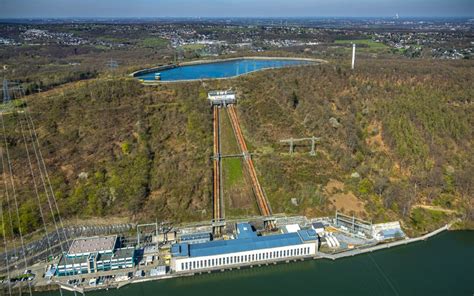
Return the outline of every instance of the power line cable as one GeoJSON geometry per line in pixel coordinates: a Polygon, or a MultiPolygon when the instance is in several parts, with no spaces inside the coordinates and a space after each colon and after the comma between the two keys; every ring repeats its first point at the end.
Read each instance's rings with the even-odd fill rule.
{"type": "MultiPolygon", "coordinates": [[[[5,149],[7,157],[7,161],[10,175],[10,181],[12,185],[12,190],[16,212],[17,222],[18,220],[18,229],[20,236],[21,247],[22,249],[24,260],[25,269],[27,268],[26,251],[23,237],[23,233],[21,225],[19,212],[18,201],[16,192],[15,183],[13,177],[13,172],[10,157],[8,146],[8,143],[6,137],[6,131],[3,117],[3,113],[0,112],[0,119],[2,127],[4,140],[5,144],[5,149]]],[[[30,295],[32,296],[32,292],[31,285],[30,281],[28,281],[28,286],[30,295]]],[[[20,293],[21,291],[21,286],[20,288],[20,293]]]]}
{"type": "Polygon", "coordinates": [[[7,273],[8,285],[9,294],[10,296],[12,295],[11,286],[11,280],[9,267],[8,252],[6,236],[5,228],[5,224],[3,212],[3,200],[1,200],[0,203],[0,212],[2,225],[2,229],[4,245],[5,255],[6,269],[7,273]]]}
{"type": "Polygon", "coordinates": [[[44,229],[47,240],[48,247],[50,254],[51,258],[53,256],[51,248],[51,245],[48,232],[47,229],[45,217],[43,213],[43,210],[41,205],[41,201],[38,190],[38,185],[37,185],[35,176],[28,147],[27,140],[24,133],[23,125],[20,118],[19,117],[18,121],[20,125],[20,129],[25,147],[26,152],[32,179],[33,181],[34,188],[38,203],[38,206],[44,229]]]}
{"type": "MultiPolygon", "coordinates": [[[[66,241],[66,247],[69,247],[69,239],[62,220],[59,209],[55,194],[53,189],[51,183],[45,162],[40,148],[40,144],[37,135],[34,123],[28,111],[28,106],[23,113],[25,118],[27,122],[28,129],[32,140],[32,144],[40,171],[40,175],[47,198],[50,209],[52,216],[53,221],[57,232],[60,246],[63,257],[65,253],[57,225],[53,208],[50,199],[51,195],[53,202],[59,221],[63,234],[64,238],[66,241]],[[47,188],[46,183],[48,184],[49,192],[47,188]],[[36,147],[34,146],[36,141],[36,147]]],[[[75,276],[75,271],[76,261],[74,257],[72,258],[73,264],[73,268],[72,272],[75,276]]],[[[78,269],[81,269],[80,264],[78,269]]],[[[65,258],[65,264],[67,261],[65,258]]],[[[67,267],[66,269],[66,275],[67,273],[67,267]]],[[[73,293],[76,293],[75,289],[73,293]]],[[[60,286],[60,290],[62,293],[61,288],[60,286]]]]}

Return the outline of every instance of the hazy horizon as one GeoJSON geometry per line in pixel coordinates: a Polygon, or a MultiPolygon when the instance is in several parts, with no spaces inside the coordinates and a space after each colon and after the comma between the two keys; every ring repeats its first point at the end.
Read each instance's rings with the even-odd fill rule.
{"type": "MultiPolygon", "coordinates": [[[[0,17],[0,19],[8,20],[9,19],[13,20],[17,19],[20,20],[24,19],[37,20],[48,19],[52,20],[57,19],[57,20],[78,19],[140,19],[371,19],[395,19],[395,16],[287,16],[281,15],[283,16],[62,16],[64,17],[58,16],[36,16],[0,17]]],[[[398,20],[409,19],[467,19],[474,18],[473,16],[399,16],[398,20]]]]}
{"type": "Polygon", "coordinates": [[[307,17],[391,17],[397,14],[402,18],[407,17],[474,17],[474,3],[470,0],[454,0],[450,1],[440,0],[326,0],[242,0],[238,1],[232,0],[161,0],[157,1],[149,0],[137,0],[133,1],[123,0],[83,0],[79,2],[71,0],[37,0],[33,2],[28,0],[3,0],[0,4],[0,18],[4,19],[9,18],[158,18],[173,17],[178,18],[197,17],[208,18],[243,17],[253,18],[278,17],[282,18],[307,17]]]}

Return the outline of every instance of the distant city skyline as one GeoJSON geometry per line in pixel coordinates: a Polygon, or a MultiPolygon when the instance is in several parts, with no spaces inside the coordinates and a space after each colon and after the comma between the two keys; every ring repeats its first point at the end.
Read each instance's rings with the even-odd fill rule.
{"type": "Polygon", "coordinates": [[[474,17],[474,0],[290,0],[152,0],[15,0],[0,0],[0,18],[54,18],[77,17],[332,17],[389,17],[397,14],[401,17],[474,17]]]}

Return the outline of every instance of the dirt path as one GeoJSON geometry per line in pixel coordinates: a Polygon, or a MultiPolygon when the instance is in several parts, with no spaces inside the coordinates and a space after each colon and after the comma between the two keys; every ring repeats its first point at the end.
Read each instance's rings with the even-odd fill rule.
{"type": "Polygon", "coordinates": [[[445,213],[454,214],[458,213],[457,211],[444,208],[437,206],[426,205],[420,204],[416,204],[411,207],[413,208],[420,208],[429,210],[445,212],[445,213]]]}

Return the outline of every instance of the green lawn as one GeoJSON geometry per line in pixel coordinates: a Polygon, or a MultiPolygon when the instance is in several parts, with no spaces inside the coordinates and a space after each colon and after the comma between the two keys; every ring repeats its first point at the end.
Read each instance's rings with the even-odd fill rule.
{"type": "Polygon", "coordinates": [[[180,47],[184,50],[193,51],[204,49],[206,46],[203,44],[187,44],[180,47]]]}
{"type": "Polygon", "coordinates": [[[222,154],[236,154],[241,153],[236,139],[234,134],[230,120],[226,111],[221,109],[220,116],[221,140],[221,144],[222,154]]]}
{"type": "Polygon", "coordinates": [[[335,43],[338,44],[350,44],[354,43],[358,45],[364,45],[370,48],[376,48],[383,49],[388,47],[384,44],[379,42],[374,41],[371,39],[361,39],[359,40],[335,40],[335,43]]]}
{"type": "Polygon", "coordinates": [[[158,48],[162,48],[167,46],[169,42],[166,39],[153,37],[154,38],[146,38],[142,40],[141,44],[145,47],[158,48]]]}
{"type": "Polygon", "coordinates": [[[129,39],[125,38],[118,37],[106,36],[101,36],[96,39],[108,42],[114,42],[121,43],[129,41],[129,39]]]}
{"type": "Polygon", "coordinates": [[[243,178],[242,164],[242,160],[239,158],[227,158],[222,160],[223,169],[225,173],[225,184],[230,187],[237,183],[241,183],[243,178]]]}
{"type": "MultiPolygon", "coordinates": [[[[222,158],[223,174],[224,197],[225,205],[225,211],[226,217],[230,217],[234,218],[241,217],[250,216],[258,214],[258,209],[250,186],[245,177],[243,169],[244,164],[242,158],[222,158]]],[[[222,154],[239,154],[240,150],[232,128],[230,120],[226,111],[221,109],[220,115],[222,154]]]]}

